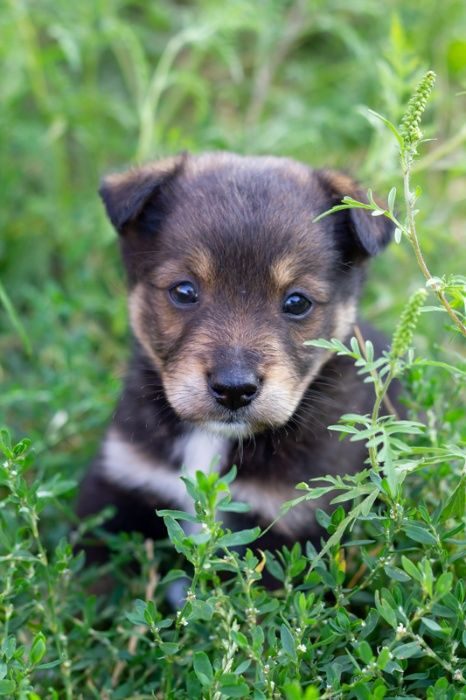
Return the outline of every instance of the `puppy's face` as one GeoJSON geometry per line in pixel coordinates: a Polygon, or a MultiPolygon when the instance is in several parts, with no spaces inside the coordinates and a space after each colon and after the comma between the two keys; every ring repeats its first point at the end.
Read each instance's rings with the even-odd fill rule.
{"type": "Polygon", "coordinates": [[[288,159],[239,157],[231,154],[210,154],[197,157],[183,156],[104,180],[101,192],[111,220],[121,234],[122,249],[130,281],[129,307],[134,333],[161,376],[167,399],[181,419],[220,433],[242,437],[289,422],[310,383],[328,357],[323,350],[303,346],[305,340],[320,337],[346,339],[352,327],[365,259],[387,244],[391,232],[382,220],[359,210],[337,214],[313,224],[315,217],[339,201],[346,193],[362,197],[351,180],[335,173],[315,171],[288,159]]]}

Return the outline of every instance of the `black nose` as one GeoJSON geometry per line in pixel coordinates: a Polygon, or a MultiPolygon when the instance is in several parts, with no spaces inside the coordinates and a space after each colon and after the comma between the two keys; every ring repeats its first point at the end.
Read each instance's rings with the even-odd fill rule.
{"type": "Polygon", "coordinates": [[[208,384],[210,392],[219,404],[231,410],[236,410],[251,403],[258,393],[260,384],[259,379],[253,372],[247,371],[218,370],[210,375],[208,379],[208,384]]]}

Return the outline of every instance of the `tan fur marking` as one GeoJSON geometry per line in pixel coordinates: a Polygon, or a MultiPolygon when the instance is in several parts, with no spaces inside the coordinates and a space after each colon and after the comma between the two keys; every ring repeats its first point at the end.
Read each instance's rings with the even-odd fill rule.
{"type": "Polygon", "coordinates": [[[198,279],[206,283],[210,282],[213,278],[214,271],[211,257],[207,250],[199,247],[189,252],[184,258],[182,262],[175,259],[169,259],[165,261],[156,269],[152,275],[155,284],[161,288],[168,288],[175,283],[193,275],[198,279]]]}
{"type": "Polygon", "coordinates": [[[271,275],[277,287],[282,290],[286,289],[291,285],[297,285],[309,291],[314,300],[321,303],[327,303],[329,300],[330,288],[327,281],[312,275],[301,275],[299,262],[294,255],[289,255],[276,260],[271,267],[271,275]]]}
{"type": "Polygon", "coordinates": [[[142,318],[144,302],[143,298],[144,292],[144,284],[139,282],[129,295],[128,303],[130,320],[133,331],[136,337],[139,341],[148,355],[154,363],[156,368],[161,371],[162,364],[160,359],[155,352],[146,333],[145,325],[142,318]]]}
{"type": "MultiPolygon", "coordinates": [[[[367,197],[361,188],[361,187],[354,179],[342,172],[331,170],[325,170],[324,175],[336,195],[338,195],[342,198],[345,196],[351,196],[364,202],[367,201],[367,197]]],[[[375,196],[374,201],[383,209],[385,209],[385,205],[381,199],[375,196]]]]}
{"type": "Polygon", "coordinates": [[[325,170],[324,172],[325,176],[332,187],[337,194],[341,194],[342,197],[346,195],[353,195],[358,188],[354,180],[350,177],[341,172],[330,170],[325,170]]]}
{"type": "Polygon", "coordinates": [[[181,263],[174,259],[167,259],[152,273],[152,278],[156,286],[163,289],[169,287],[176,282],[181,280],[179,278],[186,274],[185,267],[181,263]]]}
{"type": "Polygon", "coordinates": [[[335,324],[332,337],[336,338],[342,342],[346,340],[355,322],[356,316],[356,302],[353,298],[345,304],[339,305],[336,310],[335,319],[335,324]]]}
{"type": "Polygon", "coordinates": [[[206,283],[208,283],[212,281],[214,277],[214,268],[211,257],[208,251],[200,247],[190,252],[186,260],[190,269],[193,270],[198,278],[206,283]]]}
{"type": "Polygon", "coordinates": [[[284,289],[295,280],[296,260],[294,255],[290,255],[281,258],[275,261],[274,262],[271,267],[271,276],[278,288],[284,289]]]}
{"type": "Polygon", "coordinates": [[[310,368],[302,380],[299,385],[296,393],[299,397],[298,403],[304,393],[325,363],[329,360],[333,353],[330,351],[321,351],[319,358],[315,362],[310,368]]]}

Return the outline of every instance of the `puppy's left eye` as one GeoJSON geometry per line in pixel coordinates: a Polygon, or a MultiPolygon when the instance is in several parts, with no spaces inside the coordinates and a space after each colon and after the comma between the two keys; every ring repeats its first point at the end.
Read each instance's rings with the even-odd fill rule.
{"type": "Polygon", "coordinates": [[[198,291],[193,283],[187,281],[183,281],[169,289],[169,294],[173,302],[177,305],[186,305],[195,304],[198,300],[198,291]]]}
{"type": "Polygon", "coordinates": [[[304,317],[311,309],[313,305],[311,300],[301,293],[295,292],[287,296],[284,301],[282,306],[282,310],[285,314],[296,317],[304,317]]]}

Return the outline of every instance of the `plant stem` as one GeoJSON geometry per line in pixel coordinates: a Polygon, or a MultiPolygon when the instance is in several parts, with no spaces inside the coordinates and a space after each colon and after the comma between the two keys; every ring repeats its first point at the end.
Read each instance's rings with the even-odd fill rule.
{"type": "MultiPolygon", "coordinates": [[[[380,408],[389,387],[394,377],[394,367],[391,368],[387,377],[381,388],[378,388],[376,383],[373,384],[376,390],[376,398],[373,409],[371,419],[373,429],[376,430],[378,421],[380,408]]],[[[378,461],[377,446],[371,446],[369,449],[369,454],[372,468],[377,471],[379,466],[378,461]]]]}
{"type": "MultiPolygon", "coordinates": [[[[431,281],[433,279],[425,261],[421,250],[415,224],[415,213],[413,207],[413,195],[410,190],[410,159],[406,155],[402,155],[402,162],[404,189],[404,195],[407,213],[407,226],[405,229],[410,243],[415,253],[418,264],[423,274],[427,281],[431,281]]],[[[444,307],[453,322],[466,338],[466,327],[458,317],[448,301],[443,291],[434,284],[432,288],[439,300],[444,307]]]]}
{"type": "MultiPolygon", "coordinates": [[[[359,327],[356,323],[353,328],[355,336],[358,341],[360,347],[361,353],[366,360],[368,360],[367,355],[365,349],[365,340],[359,327]]],[[[387,394],[385,393],[382,398],[382,400],[389,414],[392,414],[396,419],[400,419],[398,413],[395,407],[387,394]]],[[[374,381],[374,386],[378,385],[379,381],[377,373],[375,370],[371,370],[370,373],[374,381]]]]}
{"type": "Polygon", "coordinates": [[[65,689],[65,696],[67,700],[72,700],[73,696],[73,692],[70,671],[71,664],[68,653],[67,643],[67,639],[64,633],[61,619],[57,611],[55,603],[55,589],[52,583],[49,572],[49,564],[46,552],[41,540],[37,525],[38,517],[35,509],[30,509],[29,513],[29,517],[32,534],[37,546],[38,558],[44,569],[44,576],[47,587],[48,598],[48,602],[47,606],[49,614],[49,618],[48,622],[51,631],[54,636],[58,654],[61,661],[60,667],[62,672],[63,681],[65,689]]]}

